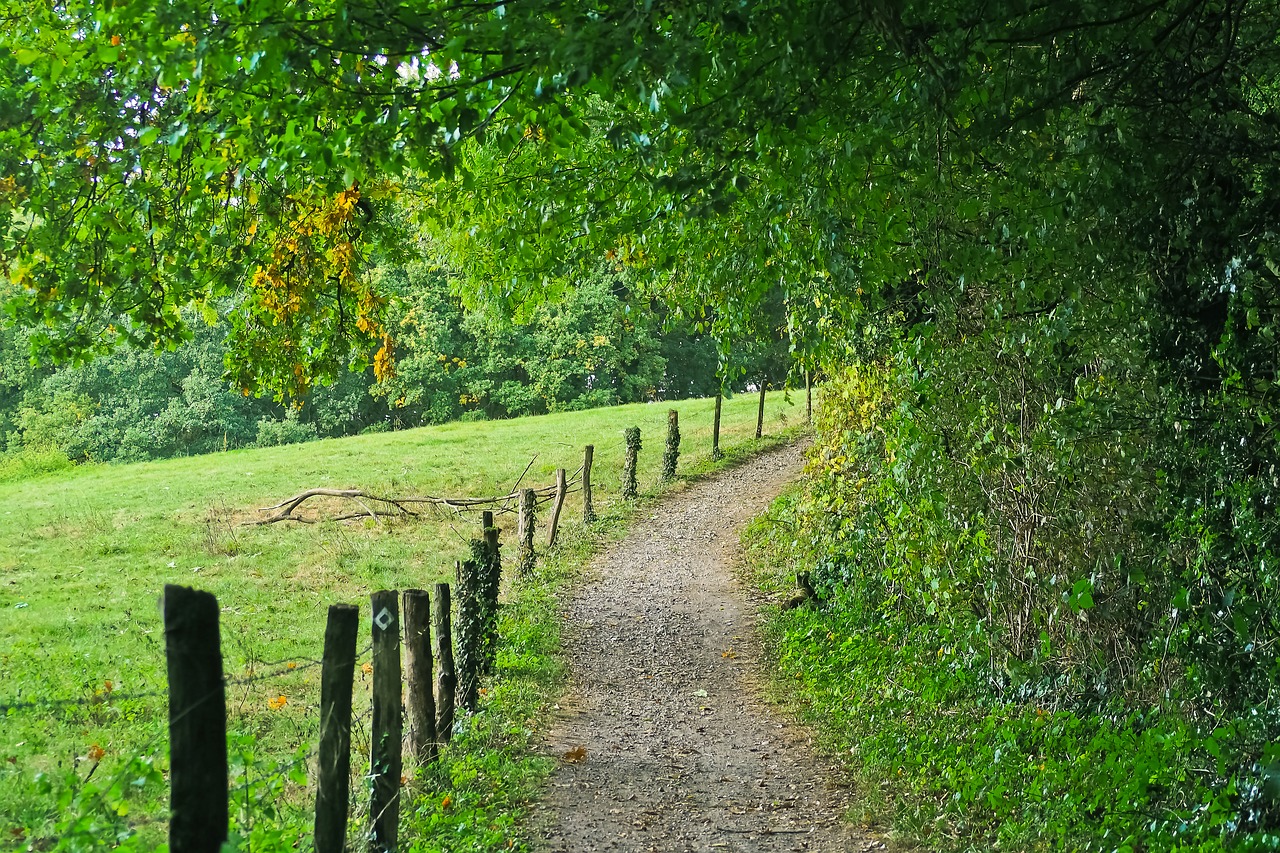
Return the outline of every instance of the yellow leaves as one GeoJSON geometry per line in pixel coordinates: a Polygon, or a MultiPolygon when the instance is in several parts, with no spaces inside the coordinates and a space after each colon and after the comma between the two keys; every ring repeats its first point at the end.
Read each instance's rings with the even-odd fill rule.
{"type": "Polygon", "coordinates": [[[0,209],[15,207],[26,199],[26,195],[22,188],[18,186],[14,176],[6,176],[0,179],[0,209]]]}
{"type": "Polygon", "coordinates": [[[287,697],[283,695],[278,695],[278,696],[270,698],[267,701],[268,708],[273,711],[278,711],[284,708],[288,703],[287,697]]]}
{"type": "Polygon", "coordinates": [[[362,665],[361,670],[364,674],[368,675],[373,672],[373,667],[370,662],[366,662],[362,665]]]}
{"type": "Polygon", "coordinates": [[[608,346],[611,342],[607,336],[598,334],[593,337],[592,343],[594,347],[608,346]]]}
{"type": "Polygon", "coordinates": [[[375,377],[378,382],[387,381],[395,377],[394,343],[389,335],[384,334],[382,338],[382,345],[375,354],[373,364],[375,377]]]}
{"type": "Polygon", "coordinates": [[[356,185],[330,196],[309,188],[288,195],[278,210],[279,218],[254,218],[256,190],[251,184],[242,194],[247,199],[244,243],[270,241],[264,251],[257,251],[260,260],[251,273],[248,287],[253,321],[254,360],[270,366],[272,380],[278,391],[298,397],[331,372],[334,359],[317,358],[314,353],[333,352],[333,343],[358,348],[371,362],[377,381],[384,382],[395,376],[395,342],[384,326],[385,301],[362,276],[365,201],[356,185]]]}
{"type": "Polygon", "coordinates": [[[587,754],[585,747],[580,745],[569,750],[562,755],[565,762],[572,763],[580,763],[586,760],[587,754]]]}
{"type": "Polygon", "coordinates": [[[328,259],[334,270],[338,272],[339,277],[349,282],[355,278],[351,268],[355,257],[355,247],[349,240],[341,240],[328,251],[328,259]]]}
{"type": "Polygon", "coordinates": [[[353,187],[338,194],[325,206],[321,209],[319,219],[319,229],[321,234],[328,237],[335,237],[341,234],[351,219],[356,206],[360,199],[360,192],[353,187]]]}

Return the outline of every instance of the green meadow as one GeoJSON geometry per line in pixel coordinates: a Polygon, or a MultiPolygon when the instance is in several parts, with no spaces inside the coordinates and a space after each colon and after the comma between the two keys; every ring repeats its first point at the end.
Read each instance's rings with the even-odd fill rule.
{"type": "MultiPolygon", "coordinates": [[[[555,594],[603,538],[619,534],[631,510],[618,499],[625,426],[640,426],[645,444],[640,456],[641,505],[660,491],[658,476],[669,407],[680,411],[683,477],[710,470],[712,400],[643,404],[504,421],[474,422],[131,465],[92,465],[0,485],[0,774],[0,849],[91,849],[108,839],[126,849],[152,849],[163,842],[165,829],[166,680],[159,598],[166,583],[212,591],[219,599],[232,757],[235,838],[243,849],[270,850],[308,844],[321,649],[327,605],[343,601],[362,604],[362,638],[368,635],[368,594],[376,589],[421,587],[452,578],[454,562],[479,533],[479,517],[423,508],[419,518],[247,526],[266,507],[311,487],[359,487],[381,494],[461,497],[505,494],[527,468],[523,485],[549,485],[557,468],[578,469],[585,444],[595,444],[594,486],[601,522],[583,529],[579,494],[571,494],[562,519],[564,539],[527,584],[506,583],[499,672],[484,694],[482,713],[465,724],[446,760],[409,778],[404,821],[405,850],[505,849],[520,842],[512,817],[543,769],[525,748],[536,739],[540,712],[558,682],[555,594]]],[[[755,450],[756,396],[745,394],[724,402],[721,443],[730,459],[755,450]]],[[[362,798],[361,762],[367,760],[368,674],[358,670],[353,769],[354,803],[362,798]]],[[[765,439],[804,421],[803,397],[768,396],[765,439]]],[[[499,515],[503,543],[513,543],[515,515],[499,515]]],[[[316,502],[303,508],[336,514],[356,507],[316,502]]]]}

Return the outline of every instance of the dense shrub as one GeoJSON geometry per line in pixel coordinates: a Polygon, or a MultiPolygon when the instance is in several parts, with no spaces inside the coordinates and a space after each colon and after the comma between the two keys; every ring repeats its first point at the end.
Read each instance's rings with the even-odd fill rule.
{"type": "Polygon", "coordinates": [[[1273,466],[1258,460],[1275,451],[1246,414],[1192,424],[1155,367],[1124,343],[1070,350],[1038,320],[1036,325],[994,324],[985,333],[877,342],[880,360],[847,370],[826,386],[805,490],[792,508],[796,534],[785,543],[795,564],[808,566],[828,609],[810,617],[790,617],[778,639],[784,671],[793,671],[868,770],[907,779],[895,810],[909,812],[921,832],[925,813],[936,809],[943,822],[986,841],[1040,838],[1061,849],[1156,849],[1184,843],[1270,845],[1280,838],[1280,715],[1275,706],[1279,636],[1273,466]]]}

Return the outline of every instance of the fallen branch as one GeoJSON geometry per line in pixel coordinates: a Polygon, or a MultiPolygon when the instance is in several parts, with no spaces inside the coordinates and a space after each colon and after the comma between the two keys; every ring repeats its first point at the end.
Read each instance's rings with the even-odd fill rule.
{"type": "MultiPolygon", "coordinates": [[[[340,515],[327,520],[338,521],[372,517],[376,523],[381,524],[380,513],[371,506],[380,504],[382,516],[416,516],[420,514],[408,508],[412,505],[433,505],[458,513],[492,508],[497,513],[511,512],[510,503],[518,497],[518,491],[499,496],[483,497],[451,498],[424,495],[420,496],[380,496],[361,489],[343,489],[315,488],[309,489],[271,506],[262,508],[261,512],[276,512],[265,518],[244,522],[244,526],[260,526],[285,521],[312,523],[327,519],[294,515],[299,507],[312,498],[332,498],[354,501],[363,508],[363,512],[340,515]]],[[[555,499],[556,485],[550,485],[533,489],[537,503],[544,503],[555,499]]]]}

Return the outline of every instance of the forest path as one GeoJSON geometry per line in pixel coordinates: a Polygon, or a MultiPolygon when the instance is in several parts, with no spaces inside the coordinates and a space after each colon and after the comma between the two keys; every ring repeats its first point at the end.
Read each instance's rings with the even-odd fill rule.
{"type": "Polygon", "coordinates": [[[558,853],[598,851],[844,851],[877,849],[881,844],[841,823],[850,793],[837,782],[838,774],[815,758],[808,735],[762,697],[757,611],[733,573],[741,526],[764,509],[803,466],[802,448],[788,445],[674,493],[593,563],[591,578],[576,591],[566,611],[566,650],[571,673],[568,693],[559,703],[545,749],[559,764],[533,817],[541,850],[558,853]]]}

